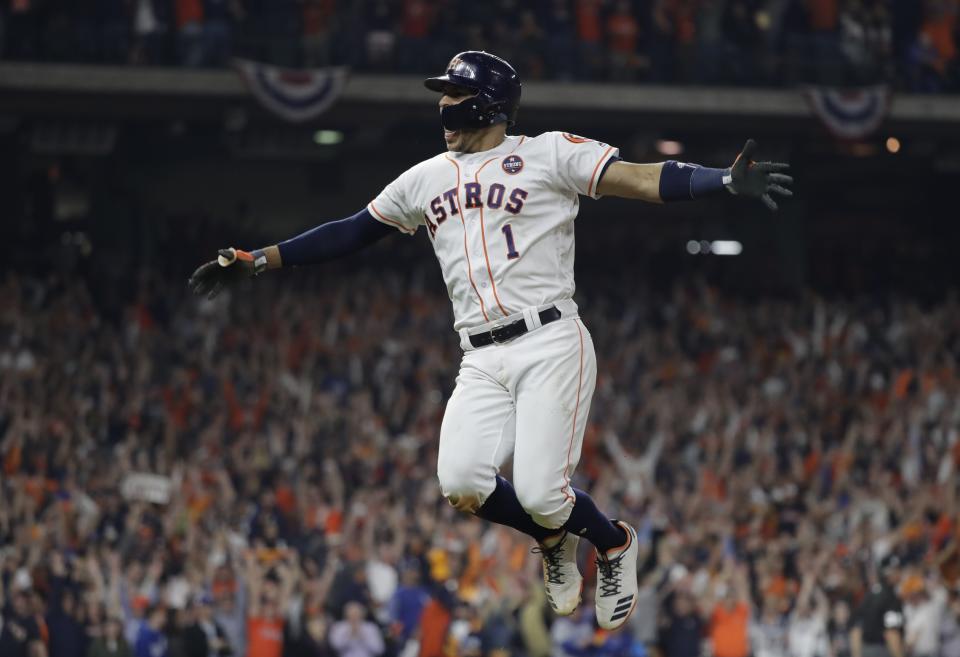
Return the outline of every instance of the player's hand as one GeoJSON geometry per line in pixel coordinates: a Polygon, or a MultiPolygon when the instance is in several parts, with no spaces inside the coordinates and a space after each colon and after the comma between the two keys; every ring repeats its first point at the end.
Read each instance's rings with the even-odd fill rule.
{"type": "Polygon", "coordinates": [[[793,177],[779,172],[789,169],[789,164],[773,162],[754,162],[752,158],[757,148],[756,142],[752,139],[748,139],[744,147],[731,168],[731,180],[727,185],[728,189],[735,194],[751,198],[760,198],[765,205],[772,211],[776,211],[778,207],[771,195],[776,194],[789,197],[794,193],[787,187],[793,183],[793,177]]]}
{"type": "Polygon", "coordinates": [[[256,272],[253,254],[235,248],[219,249],[217,259],[206,263],[197,268],[188,281],[188,285],[193,293],[199,296],[206,295],[207,299],[213,299],[221,292],[224,287],[254,276],[256,272]]]}

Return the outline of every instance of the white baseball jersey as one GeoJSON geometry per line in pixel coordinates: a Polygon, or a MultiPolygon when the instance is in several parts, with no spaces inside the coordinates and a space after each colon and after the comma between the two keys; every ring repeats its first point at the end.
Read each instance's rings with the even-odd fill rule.
{"type": "Polygon", "coordinates": [[[391,182],[367,207],[375,218],[411,235],[422,225],[427,228],[453,305],[456,330],[479,326],[530,308],[572,298],[574,291],[574,220],[578,213],[580,194],[599,199],[596,186],[607,163],[618,154],[618,148],[567,133],[549,132],[536,137],[508,136],[494,149],[477,153],[445,152],[416,165],[391,182]]]}

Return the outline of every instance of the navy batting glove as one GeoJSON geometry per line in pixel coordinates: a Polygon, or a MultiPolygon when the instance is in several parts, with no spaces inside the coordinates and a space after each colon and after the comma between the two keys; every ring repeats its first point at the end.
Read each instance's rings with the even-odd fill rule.
{"type": "Polygon", "coordinates": [[[772,211],[776,211],[779,207],[770,194],[777,194],[788,197],[794,194],[787,186],[793,184],[793,178],[780,172],[789,168],[789,164],[773,162],[754,162],[752,157],[757,148],[756,142],[752,139],[748,139],[744,147],[731,168],[730,173],[730,181],[725,184],[732,193],[750,198],[759,198],[772,211]]]}
{"type": "Polygon", "coordinates": [[[205,296],[212,301],[226,286],[251,277],[258,273],[254,254],[232,248],[218,250],[218,259],[203,264],[195,270],[188,281],[188,286],[196,296],[205,296]]]}

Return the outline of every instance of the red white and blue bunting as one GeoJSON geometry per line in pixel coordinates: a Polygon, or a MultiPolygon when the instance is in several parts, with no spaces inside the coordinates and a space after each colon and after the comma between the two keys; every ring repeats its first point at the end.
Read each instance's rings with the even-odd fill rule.
{"type": "Polygon", "coordinates": [[[838,138],[855,140],[865,138],[878,129],[888,115],[891,104],[891,90],[886,84],[866,87],[847,89],[838,88],[808,87],[804,90],[804,95],[813,112],[824,124],[831,133],[838,138]]]}
{"type": "Polygon", "coordinates": [[[305,122],[320,116],[338,100],[346,83],[349,71],[343,67],[332,67],[320,69],[286,69],[248,60],[236,59],[234,65],[252,93],[263,106],[280,117],[291,122],[305,122]]]}

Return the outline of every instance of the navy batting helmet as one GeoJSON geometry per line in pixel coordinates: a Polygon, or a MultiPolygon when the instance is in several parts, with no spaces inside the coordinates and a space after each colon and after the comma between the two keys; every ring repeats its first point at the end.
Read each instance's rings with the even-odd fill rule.
{"type": "Polygon", "coordinates": [[[441,110],[442,125],[449,130],[465,128],[481,128],[503,122],[513,126],[518,109],[521,92],[520,78],[514,68],[504,59],[483,51],[467,51],[458,54],[451,59],[444,75],[427,79],[424,83],[427,88],[439,92],[444,92],[451,87],[468,90],[476,95],[455,105],[447,106],[441,110]]]}

